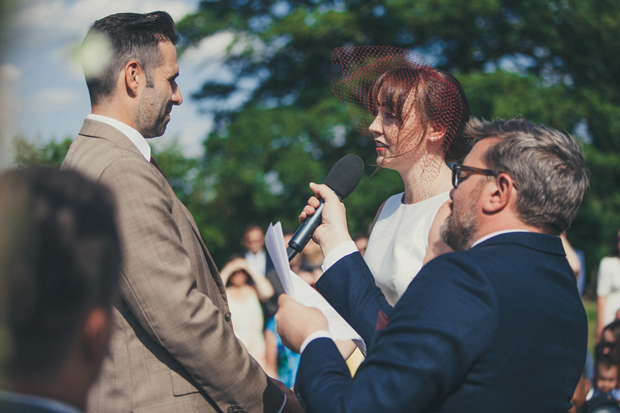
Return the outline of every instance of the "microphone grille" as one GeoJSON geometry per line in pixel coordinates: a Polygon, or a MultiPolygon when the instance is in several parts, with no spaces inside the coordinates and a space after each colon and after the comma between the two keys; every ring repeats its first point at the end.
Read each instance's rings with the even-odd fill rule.
{"type": "Polygon", "coordinates": [[[361,179],[364,171],[364,162],[359,156],[351,154],[347,154],[336,163],[327,176],[324,183],[329,187],[339,196],[341,200],[345,199],[355,188],[361,179]]]}

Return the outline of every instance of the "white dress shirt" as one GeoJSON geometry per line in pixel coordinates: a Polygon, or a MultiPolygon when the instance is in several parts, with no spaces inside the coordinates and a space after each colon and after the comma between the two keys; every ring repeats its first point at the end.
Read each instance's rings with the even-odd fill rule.
{"type": "Polygon", "coordinates": [[[138,131],[126,124],[115,119],[101,115],[88,114],[86,118],[92,120],[108,124],[121,132],[137,147],[146,160],[150,162],[151,156],[151,149],[145,138],[138,131]]]}
{"type": "Polygon", "coordinates": [[[249,251],[246,251],[245,258],[249,265],[258,273],[263,276],[265,276],[266,268],[266,254],[264,250],[260,250],[256,255],[249,251]]]}

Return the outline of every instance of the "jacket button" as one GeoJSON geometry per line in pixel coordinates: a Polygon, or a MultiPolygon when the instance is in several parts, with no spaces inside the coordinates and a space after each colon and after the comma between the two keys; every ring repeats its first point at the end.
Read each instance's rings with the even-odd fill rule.
{"type": "Polygon", "coordinates": [[[225,320],[226,322],[230,322],[231,318],[231,314],[229,311],[225,316],[225,320]]]}

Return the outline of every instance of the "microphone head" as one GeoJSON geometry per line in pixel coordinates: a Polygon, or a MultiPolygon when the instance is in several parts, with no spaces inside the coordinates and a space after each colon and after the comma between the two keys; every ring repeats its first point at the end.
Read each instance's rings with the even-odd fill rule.
{"type": "Polygon", "coordinates": [[[355,188],[361,179],[364,171],[364,162],[359,156],[351,154],[347,154],[336,163],[327,176],[324,183],[330,188],[339,196],[341,200],[345,199],[355,188]]]}

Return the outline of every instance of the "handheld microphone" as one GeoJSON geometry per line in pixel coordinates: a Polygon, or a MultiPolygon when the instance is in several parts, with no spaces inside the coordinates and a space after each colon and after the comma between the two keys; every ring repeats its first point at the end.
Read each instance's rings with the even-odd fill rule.
{"type": "MultiPolygon", "coordinates": [[[[347,154],[336,163],[327,176],[324,183],[342,200],[346,198],[355,188],[361,179],[364,171],[364,163],[360,157],[352,154],[347,154]]],[[[309,241],[317,227],[322,223],[322,211],[325,200],[319,199],[320,205],[315,211],[313,215],[309,217],[302,223],[289,242],[287,250],[288,260],[291,261],[297,253],[300,253],[309,241]]]]}

